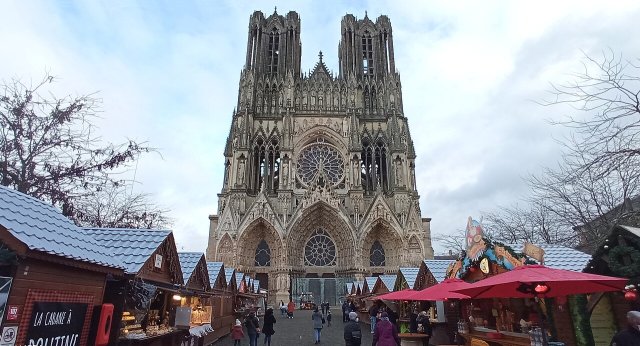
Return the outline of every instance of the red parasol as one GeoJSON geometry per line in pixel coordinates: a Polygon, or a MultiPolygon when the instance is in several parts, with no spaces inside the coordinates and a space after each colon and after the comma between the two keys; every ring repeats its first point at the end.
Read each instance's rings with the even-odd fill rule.
{"type": "Polygon", "coordinates": [[[408,300],[431,301],[439,301],[451,299],[468,299],[469,296],[452,291],[470,287],[473,285],[471,284],[459,279],[451,278],[453,279],[446,279],[440,283],[422,290],[416,292],[405,299],[408,300]]]}
{"type": "Polygon", "coordinates": [[[627,283],[627,279],[550,268],[540,265],[527,265],[478,281],[469,287],[455,290],[458,293],[465,294],[474,299],[491,298],[531,298],[536,296],[545,297],[553,297],[609,291],[621,291],[627,283]]]}
{"type": "Polygon", "coordinates": [[[404,300],[408,299],[406,297],[416,292],[415,290],[411,289],[404,289],[404,290],[387,293],[379,296],[373,296],[369,298],[366,299],[368,300],[404,300]]]}

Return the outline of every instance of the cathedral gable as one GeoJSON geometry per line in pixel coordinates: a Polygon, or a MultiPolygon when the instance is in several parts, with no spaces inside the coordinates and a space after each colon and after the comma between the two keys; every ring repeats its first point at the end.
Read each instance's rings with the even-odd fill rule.
{"type": "Polygon", "coordinates": [[[395,215],[385,200],[381,191],[379,191],[370,206],[360,226],[360,233],[366,232],[371,229],[378,220],[382,220],[388,223],[396,232],[401,233],[402,228],[395,215]]]}
{"type": "Polygon", "coordinates": [[[282,238],[283,232],[283,228],[273,207],[268,199],[265,195],[264,191],[260,191],[256,200],[248,210],[238,230],[244,230],[256,220],[261,218],[270,224],[278,233],[282,238]]]}

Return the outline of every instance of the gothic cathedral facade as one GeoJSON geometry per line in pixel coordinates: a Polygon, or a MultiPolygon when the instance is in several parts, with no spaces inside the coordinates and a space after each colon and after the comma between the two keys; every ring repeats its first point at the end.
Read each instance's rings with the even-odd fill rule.
{"type": "Polygon", "coordinates": [[[245,65],[241,73],[238,98],[224,152],[224,181],[218,204],[218,214],[210,216],[210,232],[206,259],[224,262],[226,266],[257,275],[272,301],[287,301],[301,278],[340,278],[346,281],[362,280],[364,276],[396,272],[399,267],[418,266],[422,260],[433,256],[429,219],[421,216],[415,177],[415,152],[403,106],[400,77],[395,68],[392,28],[388,17],[380,15],[374,23],[366,16],[360,20],[349,14],[342,18],[339,48],[339,71],[337,75],[327,69],[321,52],[313,70],[305,74],[301,69],[300,17],[295,11],[282,16],[275,12],[267,18],[258,10],[250,17],[245,65]]]}

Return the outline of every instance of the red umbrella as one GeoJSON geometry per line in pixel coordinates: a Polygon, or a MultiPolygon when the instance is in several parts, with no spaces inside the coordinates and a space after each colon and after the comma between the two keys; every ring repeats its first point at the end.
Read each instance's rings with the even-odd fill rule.
{"type": "Polygon", "coordinates": [[[468,299],[469,296],[452,291],[470,287],[473,285],[471,284],[459,279],[451,278],[453,279],[446,279],[440,283],[422,290],[416,292],[405,299],[408,300],[431,301],[439,301],[451,299],[468,299]]]}
{"type": "Polygon", "coordinates": [[[404,290],[387,293],[379,296],[374,296],[367,299],[369,300],[404,300],[408,299],[406,297],[416,292],[415,290],[411,289],[404,289],[404,290]]]}
{"type": "Polygon", "coordinates": [[[458,293],[465,294],[475,299],[490,298],[529,298],[537,296],[544,297],[554,297],[590,293],[622,290],[627,283],[627,279],[550,268],[540,265],[525,265],[503,273],[478,281],[470,287],[454,290],[458,293]]]}

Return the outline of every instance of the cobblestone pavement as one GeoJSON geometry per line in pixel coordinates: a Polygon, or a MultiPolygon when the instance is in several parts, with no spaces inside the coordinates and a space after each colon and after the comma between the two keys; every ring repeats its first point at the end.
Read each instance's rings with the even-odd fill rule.
{"type": "MultiPolygon", "coordinates": [[[[272,337],[271,346],[283,346],[287,345],[300,346],[314,345],[314,331],[312,327],[311,311],[305,310],[304,311],[296,310],[293,319],[289,319],[285,317],[281,317],[279,310],[275,310],[277,322],[274,327],[275,333],[272,337]]],[[[332,326],[326,326],[322,329],[320,345],[330,346],[334,346],[344,345],[343,332],[344,325],[342,321],[342,312],[338,309],[332,309],[332,326]]],[[[363,337],[362,344],[364,346],[372,345],[372,336],[368,325],[361,323],[362,333],[363,337]]],[[[212,345],[217,346],[233,346],[233,341],[229,334],[212,345]]],[[[249,341],[245,331],[245,337],[242,341],[241,346],[249,345],[249,341]]],[[[264,346],[264,335],[261,335],[258,341],[258,346],[264,346]]],[[[260,324],[262,326],[262,319],[260,324]]]]}

